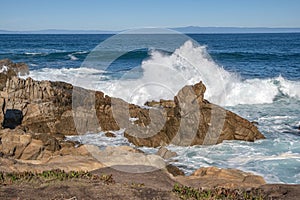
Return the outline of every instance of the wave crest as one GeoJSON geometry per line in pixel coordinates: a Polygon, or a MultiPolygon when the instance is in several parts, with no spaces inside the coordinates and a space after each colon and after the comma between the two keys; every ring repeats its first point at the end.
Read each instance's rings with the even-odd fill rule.
{"type": "MultiPolygon", "coordinates": [[[[109,95],[122,98],[127,101],[142,105],[148,100],[172,99],[183,86],[197,83],[201,80],[206,86],[205,98],[214,103],[225,106],[234,106],[240,104],[257,104],[272,103],[279,96],[300,99],[300,82],[287,80],[281,76],[273,78],[263,79],[253,79],[241,80],[238,75],[227,71],[212,60],[205,46],[196,46],[191,41],[187,41],[181,47],[177,49],[171,54],[167,54],[160,51],[152,50],[149,52],[150,58],[142,62],[141,66],[143,74],[139,78],[135,79],[130,78],[130,73],[136,73],[135,71],[131,71],[126,74],[119,80],[112,80],[107,77],[103,71],[98,71],[95,69],[84,68],[72,69],[41,69],[36,71],[32,71],[30,76],[37,79],[58,80],[65,81],[73,84],[79,83],[74,79],[78,78],[78,73],[89,81],[80,81],[80,86],[90,89],[100,90],[109,95]]],[[[77,59],[73,54],[69,54],[70,59],[77,59]]]]}

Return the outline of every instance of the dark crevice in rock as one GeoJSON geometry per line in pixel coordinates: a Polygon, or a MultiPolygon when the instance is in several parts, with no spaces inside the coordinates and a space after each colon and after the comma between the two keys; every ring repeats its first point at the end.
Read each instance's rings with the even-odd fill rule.
{"type": "Polygon", "coordinates": [[[21,110],[15,109],[7,109],[4,115],[3,128],[7,128],[14,129],[18,126],[22,124],[23,116],[23,114],[21,110]]]}

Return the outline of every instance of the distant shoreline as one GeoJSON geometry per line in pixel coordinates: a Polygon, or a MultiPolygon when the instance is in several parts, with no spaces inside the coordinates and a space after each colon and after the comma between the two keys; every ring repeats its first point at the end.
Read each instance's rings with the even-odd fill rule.
{"type": "MultiPolygon", "coordinates": [[[[117,34],[119,33],[4,33],[0,32],[0,35],[110,35],[112,36],[117,34]]],[[[245,35],[250,34],[248,35],[255,34],[300,34],[300,32],[278,32],[270,33],[266,32],[256,33],[250,33],[244,32],[246,33],[183,33],[181,34],[194,35],[245,35]]],[[[142,34],[135,34],[138,35],[144,35],[142,34]]],[[[146,33],[145,35],[147,35],[146,33]]]]}
{"type": "MultiPolygon", "coordinates": [[[[300,28],[279,28],[257,27],[252,27],[254,28],[246,27],[204,27],[188,26],[190,27],[185,27],[167,28],[181,33],[188,34],[240,34],[269,33],[300,33],[300,28]]],[[[24,31],[0,30],[0,34],[107,34],[111,35],[112,34],[116,34],[127,30],[119,30],[115,31],[107,30],[74,30],[52,29],[47,29],[45,30],[34,30],[24,31]]]]}

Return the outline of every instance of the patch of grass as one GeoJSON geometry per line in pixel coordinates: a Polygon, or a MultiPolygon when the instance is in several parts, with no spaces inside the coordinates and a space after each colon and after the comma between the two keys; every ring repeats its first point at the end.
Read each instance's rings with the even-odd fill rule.
{"type": "Polygon", "coordinates": [[[80,171],[75,171],[65,172],[64,170],[54,169],[56,170],[51,170],[40,172],[42,173],[30,172],[11,172],[13,173],[0,172],[0,185],[11,184],[21,182],[29,182],[32,180],[37,180],[42,182],[55,181],[62,181],[76,179],[94,180],[97,181],[97,180],[102,181],[106,184],[114,184],[115,182],[112,176],[113,175],[105,175],[107,174],[99,175],[91,174],[90,172],[80,171]]]}
{"type": "Polygon", "coordinates": [[[141,188],[145,186],[145,184],[143,183],[138,183],[132,182],[130,186],[132,188],[141,188]]]}
{"type": "Polygon", "coordinates": [[[112,176],[112,174],[108,175],[104,174],[103,173],[100,177],[101,180],[104,181],[105,184],[114,184],[115,182],[115,181],[112,176]]]}
{"type": "Polygon", "coordinates": [[[144,188],[145,186],[145,184],[144,183],[130,182],[126,182],[128,183],[123,183],[123,185],[127,187],[139,189],[140,188],[144,188]]]}
{"type": "Polygon", "coordinates": [[[202,199],[213,200],[223,200],[227,199],[236,200],[263,200],[264,198],[262,192],[258,189],[245,190],[241,189],[232,189],[226,188],[216,187],[212,189],[204,189],[200,188],[198,189],[178,184],[175,184],[173,188],[173,192],[177,194],[181,199],[194,199],[198,200],[202,199]]]}

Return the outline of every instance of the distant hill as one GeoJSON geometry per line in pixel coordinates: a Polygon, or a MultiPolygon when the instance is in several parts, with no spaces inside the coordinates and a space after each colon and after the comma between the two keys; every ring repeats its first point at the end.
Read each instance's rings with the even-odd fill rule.
{"type": "Polygon", "coordinates": [[[277,28],[257,27],[253,28],[243,27],[203,27],[191,26],[187,26],[189,27],[185,27],[171,28],[174,30],[184,33],[283,33],[300,32],[300,28],[277,28]]]}
{"type": "Polygon", "coordinates": [[[115,34],[118,32],[116,31],[112,31],[94,30],[68,30],[52,29],[48,29],[46,30],[28,31],[16,31],[0,30],[0,34],[115,34]]]}
{"type": "MultiPolygon", "coordinates": [[[[300,28],[278,28],[256,27],[252,28],[246,27],[206,27],[190,26],[186,26],[188,27],[183,27],[169,28],[178,32],[194,34],[200,33],[207,34],[221,33],[219,34],[226,33],[300,33],[300,28]]],[[[28,31],[16,31],[0,30],[0,34],[115,34],[122,31],[117,31],[95,30],[70,30],[50,29],[46,29],[48,30],[28,31]]]]}

